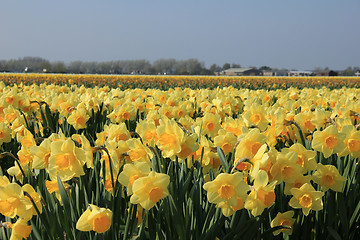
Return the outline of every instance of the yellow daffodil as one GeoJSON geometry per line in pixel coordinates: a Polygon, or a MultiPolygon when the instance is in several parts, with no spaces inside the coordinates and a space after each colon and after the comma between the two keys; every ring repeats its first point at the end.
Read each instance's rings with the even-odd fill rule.
{"type": "Polygon", "coordinates": [[[160,114],[167,117],[167,118],[172,119],[173,117],[173,107],[166,104],[165,104],[161,106],[158,111],[159,113],[160,114]]]}
{"type": "Polygon", "coordinates": [[[260,133],[260,130],[256,128],[253,128],[255,129],[251,129],[248,133],[246,133],[242,136],[240,136],[240,141],[236,148],[235,153],[235,161],[245,157],[250,159],[255,156],[257,152],[260,148],[266,141],[266,136],[262,133],[260,133]]]}
{"type": "Polygon", "coordinates": [[[303,145],[299,143],[294,143],[290,148],[286,148],[282,149],[282,152],[286,153],[289,152],[295,152],[297,155],[297,159],[296,163],[302,167],[307,171],[315,170],[317,166],[315,158],[316,154],[316,152],[311,150],[307,150],[303,145]]]}
{"type": "Polygon", "coordinates": [[[223,150],[225,154],[232,152],[237,141],[237,138],[233,133],[227,132],[223,129],[220,129],[217,136],[214,139],[214,145],[219,147],[223,150]]]}
{"type": "Polygon", "coordinates": [[[273,180],[279,181],[276,183],[280,184],[282,181],[287,182],[294,182],[296,178],[297,178],[302,175],[303,169],[298,163],[297,165],[297,159],[298,161],[297,155],[295,152],[291,152],[285,153],[286,152],[282,152],[277,155],[276,161],[271,168],[270,172],[273,177],[273,180]]]}
{"type": "Polygon", "coordinates": [[[34,146],[30,148],[31,153],[32,151],[33,157],[32,168],[35,169],[47,169],[49,162],[49,158],[51,154],[51,143],[50,139],[46,139],[38,146],[34,146]]]}
{"type": "Polygon", "coordinates": [[[133,204],[139,204],[146,210],[148,210],[155,206],[158,201],[168,196],[169,193],[167,188],[170,182],[170,177],[165,174],[154,172],[150,172],[148,176],[142,177],[135,180],[132,187],[133,193],[129,201],[133,204]]]}
{"type": "Polygon", "coordinates": [[[22,146],[30,147],[35,146],[36,146],[36,142],[35,142],[33,134],[27,129],[26,128],[23,130],[23,134],[21,135],[18,134],[17,137],[18,142],[20,142],[22,146]]]}
{"type": "Polygon", "coordinates": [[[69,139],[56,141],[51,143],[51,155],[49,159],[48,171],[51,179],[56,179],[58,175],[62,181],[66,181],[71,179],[75,177],[79,177],[85,174],[83,169],[83,165],[85,164],[86,159],[85,154],[83,150],[75,146],[75,144],[72,139],[68,138],[69,139]]]}
{"type": "MultiPolygon", "coordinates": [[[[210,168],[217,169],[220,165],[220,160],[215,147],[211,140],[210,140],[203,135],[200,135],[200,142],[199,147],[197,151],[191,154],[191,157],[194,157],[194,160],[198,160],[202,165],[204,167],[204,171],[206,172],[210,170],[210,168]]],[[[188,161],[189,164],[192,161],[188,161]]]]}
{"type": "Polygon", "coordinates": [[[90,117],[85,108],[78,108],[71,112],[67,120],[70,125],[71,125],[77,130],[86,128],[86,124],[90,117]]]}
{"type": "MultiPolygon", "coordinates": [[[[190,157],[190,155],[194,153],[199,149],[199,145],[197,142],[197,134],[193,134],[189,136],[190,135],[185,134],[183,143],[181,145],[181,149],[179,153],[177,155],[180,159],[184,159],[188,157],[190,157]]],[[[192,161],[188,161],[189,164],[192,161]]]]}
{"type": "Polygon", "coordinates": [[[259,170],[264,168],[268,165],[269,161],[271,161],[267,152],[267,145],[265,144],[263,144],[259,149],[253,158],[250,159],[250,174],[253,178],[256,176],[257,176],[259,170]]]}
{"type": "Polygon", "coordinates": [[[89,141],[85,136],[84,134],[78,135],[79,134],[75,134],[71,136],[72,139],[77,142],[81,145],[81,149],[84,151],[85,155],[86,166],[89,168],[94,168],[93,155],[95,149],[91,146],[89,141]]]}
{"type": "Polygon", "coordinates": [[[216,207],[222,209],[222,213],[227,217],[232,215],[236,211],[242,209],[245,201],[247,197],[247,192],[251,189],[243,180],[244,177],[242,173],[238,172],[234,174],[222,173],[216,177],[213,181],[205,183],[203,187],[207,192],[207,197],[209,202],[216,204],[216,207]]]}
{"type": "Polygon", "coordinates": [[[127,188],[127,194],[129,195],[133,194],[132,187],[135,181],[139,178],[144,177],[149,175],[150,171],[150,167],[149,163],[145,162],[135,162],[133,163],[125,164],[123,170],[120,174],[118,179],[121,185],[128,187],[127,188]]]}
{"type": "Polygon", "coordinates": [[[188,113],[187,106],[184,104],[183,104],[173,107],[172,112],[172,114],[176,120],[178,120],[183,117],[187,115],[188,115],[188,113]]]}
{"type": "MultiPolygon", "coordinates": [[[[41,198],[40,194],[36,192],[32,186],[28,184],[24,184],[26,185],[22,186],[22,189],[24,193],[25,198],[28,199],[30,203],[32,203],[31,200],[32,199],[40,213],[42,213],[42,209],[41,198]],[[30,198],[29,196],[30,194],[30,198]]],[[[30,220],[33,215],[37,215],[37,211],[36,211],[34,206],[29,204],[28,203],[29,208],[27,208],[26,215],[21,217],[24,219],[30,220]]]]}
{"type": "Polygon", "coordinates": [[[125,121],[126,120],[133,120],[135,117],[136,111],[135,113],[135,108],[131,102],[127,102],[122,105],[120,105],[112,112],[108,115],[107,116],[111,121],[113,123],[120,123],[125,121]]]}
{"type": "Polygon", "coordinates": [[[312,181],[312,176],[310,175],[302,176],[304,175],[300,175],[296,178],[295,178],[294,182],[287,182],[285,183],[284,194],[288,195],[292,195],[291,190],[293,188],[299,188],[306,183],[310,184],[311,179],[312,181]]]}
{"type": "Polygon", "coordinates": [[[73,96],[69,95],[67,95],[67,98],[63,101],[62,102],[60,101],[59,107],[60,113],[61,115],[66,117],[74,110],[78,103],[78,102],[73,96]]]}
{"type": "Polygon", "coordinates": [[[22,169],[28,169],[26,168],[31,167],[33,160],[34,157],[32,153],[29,148],[24,145],[24,147],[23,145],[18,153],[18,157],[22,167],[24,168],[22,169]]]}
{"type": "Polygon", "coordinates": [[[157,128],[158,141],[157,145],[162,151],[163,156],[166,157],[172,157],[177,154],[181,151],[181,146],[183,143],[185,139],[185,134],[183,130],[179,127],[175,120],[170,120],[166,119],[168,120],[160,120],[160,124],[157,128]]]}
{"type": "Polygon", "coordinates": [[[340,156],[345,156],[349,154],[354,158],[359,158],[360,156],[360,131],[359,131],[352,125],[347,125],[342,128],[341,132],[345,134],[346,136],[344,141],[345,145],[345,147],[343,151],[338,155],[340,156]]]}
{"type": "Polygon", "coordinates": [[[338,170],[335,166],[331,165],[323,165],[319,162],[317,169],[317,171],[313,173],[312,178],[314,182],[320,185],[323,191],[328,191],[326,190],[330,189],[334,191],[341,192],[343,188],[344,183],[346,180],[346,178],[340,175],[338,170]]]}
{"type": "Polygon", "coordinates": [[[104,131],[100,132],[101,133],[96,133],[96,138],[95,145],[100,146],[106,145],[105,144],[106,140],[107,141],[109,133],[105,131],[106,126],[104,126],[104,131]]]}
{"type": "MultiPolygon", "coordinates": [[[[51,180],[53,181],[47,180],[46,179],[45,185],[47,190],[50,194],[55,193],[56,198],[58,199],[61,204],[62,204],[62,201],[59,189],[58,181],[56,180],[51,180]]],[[[68,183],[64,182],[62,182],[65,189],[66,190],[68,190],[70,186],[69,185],[68,183]]]]}
{"type": "Polygon", "coordinates": [[[131,161],[136,162],[140,161],[149,163],[150,165],[150,160],[153,156],[153,154],[150,149],[141,142],[139,138],[133,138],[126,141],[129,148],[128,154],[131,160],[131,161]]]}
{"type": "Polygon", "coordinates": [[[10,182],[7,176],[0,176],[0,187],[4,187],[10,183],[10,182]]]}
{"type": "Polygon", "coordinates": [[[10,128],[12,129],[12,138],[13,138],[17,137],[16,138],[19,142],[24,135],[25,137],[26,125],[25,120],[22,118],[16,118],[16,120],[12,123],[10,128]]]}
{"type": "Polygon", "coordinates": [[[245,125],[242,118],[238,118],[234,119],[230,117],[226,117],[224,122],[223,123],[223,127],[227,132],[231,132],[232,133],[237,137],[241,135],[242,133],[242,129],[244,126],[245,125]]]}
{"type": "MultiPolygon", "coordinates": [[[[18,162],[14,162],[14,166],[7,169],[7,173],[11,176],[15,177],[15,179],[21,182],[23,181],[23,171],[20,170],[22,169],[24,170],[24,166],[21,165],[21,161],[19,166],[18,162]]],[[[25,175],[25,176],[27,175],[27,171],[24,171],[25,175]]],[[[29,166],[30,165],[26,165],[26,170],[29,166]]]]}
{"type": "Polygon", "coordinates": [[[94,231],[98,233],[103,233],[110,229],[111,223],[111,215],[112,213],[110,209],[105,208],[101,208],[95,205],[91,204],[89,204],[89,208],[81,215],[76,224],[76,228],[80,231],[94,231]]]}
{"type": "Polygon", "coordinates": [[[322,131],[315,131],[313,137],[312,144],[312,148],[315,150],[323,153],[325,158],[327,158],[333,154],[336,153],[340,153],[344,150],[345,146],[344,142],[345,138],[346,137],[344,133],[338,132],[337,128],[333,125],[331,125],[324,130],[322,131]]]}
{"type": "Polygon", "coordinates": [[[276,185],[276,181],[269,183],[269,181],[268,174],[264,171],[262,170],[261,169],[255,177],[253,188],[246,200],[244,206],[246,209],[251,210],[251,212],[253,216],[257,216],[261,214],[264,210],[265,208],[270,207],[274,203],[276,196],[274,190],[274,189],[276,185]]]}
{"type": "Polygon", "coordinates": [[[331,113],[332,112],[326,111],[322,109],[317,108],[314,114],[314,116],[312,120],[311,121],[316,127],[319,131],[321,128],[325,128],[326,123],[327,123],[331,113]]]}
{"type": "Polygon", "coordinates": [[[185,115],[185,116],[179,119],[178,123],[179,123],[188,131],[192,131],[192,127],[195,125],[195,121],[188,115],[185,115]]]}
{"type": "Polygon", "coordinates": [[[221,119],[219,115],[210,113],[205,113],[205,114],[202,118],[198,118],[196,124],[199,124],[197,125],[201,126],[201,134],[207,135],[212,138],[214,138],[217,134],[221,126],[220,123],[221,119]]]}
{"type": "Polygon", "coordinates": [[[20,112],[12,106],[10,104],[8,107],[3,110],[5,117],[6,122],[9,124],[13,124],[13,122],[17,119],[22,117],[20,112]]]}
{"type": "Polygon", "coordinates": [[[294,217],[293,219],[294,213],[294,211],[286,211],[288,212],[281,213],[277,213],[276,217],[272,220],[270,226],[273,228],[279,226],[283,226],[287,228],[277,230],[273,232],[274,237],[275,236],[281,233],[283,233],[287,235],[291,235],[293,231],[293,225],[296,219],[294,217]]]}
{"type": "Polygon", "coordinates": [[[149,111],[147,114],[146,118],[149,119],[153,120],[156,126],[159,126],[160,122],[160,118],[161,119],[165,116],[162,116],[159,112],[154,110],[155,111],[149,111]]]}
{"type": "Polygon", "coordinates": [[[125,141],[131,138],[130,133],[127,128],[125,123],[123,122],[124,123],[105,125],[104,127],[104,131],[108,133],[107,140],[112,141],[110,140],[121,141],[125,141]]]}
{"type": "Polygon", "coordinates": [[[16,216],[23,217],[28,216],[28,214],[27,209],[31,208],[32,204],[32,203],[25,198],[24,195],[23,189],[16,183],[10,183],[4,186],[0,186],[0,213],[5,216],[12,218],[16,216]]]}
{"type": "Polygon", "coordinates": [[[27,239],[32,231],[32,227],[31,225],[27,225],[27,220],[22,219],[20,218],[14,223],[16,224],[11,224],[10,226],[12,230],[12,234],[10,238],[10,240],[18,240],[27,239]]]}
{"type": "Polygon", "coordinates": [[[6,143],[10,142],[12,138],[11,135],[11,130],[5,122],[0,122],[0,146],[4,143],[6,143]]]}
{"type": "Polygon", "coordinates": [[[158,139],[156,130],[156,126],[154,120],[150,119],[151,120],[140,120],[137,125],[136,130],[136,131],[140,136],[144,144],[154,147],[158,139]]]}
{"type": "Polygon", "coordinates": [[[303,133],[304,134],[311,133],[316,127],[312,122],[313,117],[314,119],[314,113],[310,111],[306,112],[304,112],[297,114],[294,116],[294,120],[300,127],[303,133]]]}
{"type": "Polygon", "coordinates": [[[256,103],[254,104],[252,104],[250,108],[247,109],[243,116],[245,124],[249,127],[253,126],[257,126],[261,131],[265,131],[265,130],[268,126],[269,121],[265,113],[267,112],[265,108],[261,105],[256,103]]]}
{"type": "Polygon", "coordinates": [[[321,198],[324,196],[324,192],[318,191],[315,190],[311,184],[307,183],[305,183],[299,188],[293,188],[292,187],[291,192],[293,196],[289,201],[289,205],[294,208],[301,208],[304,215],[306,216],[309,214],[310,210],[318,211],[323,209],[323,203],[321,198]]]}

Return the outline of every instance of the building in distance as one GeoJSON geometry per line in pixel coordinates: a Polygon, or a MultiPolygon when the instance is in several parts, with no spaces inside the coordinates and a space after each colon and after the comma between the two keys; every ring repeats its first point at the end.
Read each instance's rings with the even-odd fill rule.
{"type": "Polygon", "coordinates": [[[250,68],[231,68],[224,70],[220,72],[219,71],[219,75],[232,76],[257,76],[262,75],[262,71],[258,70],[259,69],[248,67],[250,68]]]}
{"type": "Polygon", "coordinates": [[[289,71],[288,74],[288,76],[312,76],[313,74],[313,72],[311,71],[289,71]]]}

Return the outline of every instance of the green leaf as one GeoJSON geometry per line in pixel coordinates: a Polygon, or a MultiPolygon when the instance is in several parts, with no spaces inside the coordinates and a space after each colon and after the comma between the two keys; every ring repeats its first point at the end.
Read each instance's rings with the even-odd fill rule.
{"type": "Polygon", "coordinates": [[[349,225],[348,218],[347,214],[346,203],[343,196],[343,193],[338,192],[337,195],[337,202],[338,210],[340,218],[340,221],[343,227],[344,238],[348,238],[349,230],[349,225]]]}
{"type": "Polygon", "coordinates": [[[54,117],[53,114],[52,115],[51,111],[48,105],[46,103],[45,108],[45,113],[48,125],[53,133],[57,131],[56,130],[57,121],[59,117],[59,115],[58,114],[54,114],[54,117]]]}
{"type": "Polygon", "coordinates": [[[41,118],[43,121],[42,125],[44,126],[42,127],[47,127],[48,125],[47,120],[44,113],[42,106],[43,105],[39,105],[41,118]]]}
{"type": "Polygon", "coordinates": [[[210,205],[210,209],[208,209],[204,224],[203,223],[202,234],[205,234],[207,232],[208,228],[209,225],[212,220],[213,220],[215,211],[216,211],[215,206],[216,205],[212,204],[210,205]]]}
{"type": "Polygon", "coordinates": [[[342,240],[342,239],[338,233],[332,228],[329,226],[327,226],[328,231],[332,237],[336,240],[342,240]]]}
{"type": "Polygon", "coordinates": [[[63,205],[63,210],[65,214],[65,220],[64,224],[65,226],[65,230],[67,234],[67,237],[71,238],[72,235],[74,240],[75,237],[74,235],[74,229],[71,229],[73,226],[74,225],[72,221],[72,215],[71,211],[73,211],[70,201],[62,182],[58,175],[57,178],[59,189],[59,191],[63,205]]]}
{"type": "Polygon", "coordinates": [[[35,237],[37,240],[44,239],[39,232],[39,231],[36,224],[35,224],[33,220],[30,220],[32,228],[32,233],[35,237]]]}
{"type": "Polygon", "coordinates": [[[352,228],[354,223],[355,223],[355,219],[357,221],[360,216],[360,201],[359,201],[350,219],[350,228],[352,228]]]}
{"type": "Polygon", "coordinates": [[[129,235],[129,233],[131,237],[131,233],[133,228],[134,220],[136,220],[136,215],[137,205],[135,205],[131,204],[130,209],[129,209],[127,218],[125,228],[123,240],[127,240],[129,235]]]}
{"type": "Polygon", "coordinates": [[[225,172],[230,173],[229,165],[224,154],[223,150],[219,147],[217,147],[217,150],[219,157],[221,163],[224,168],[225,172]]]}

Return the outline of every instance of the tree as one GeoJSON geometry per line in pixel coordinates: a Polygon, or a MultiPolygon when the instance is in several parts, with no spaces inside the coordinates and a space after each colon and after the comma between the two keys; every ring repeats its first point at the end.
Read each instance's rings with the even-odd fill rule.
{"type": "Polygon", "coordinates": [[[211,65],[209,70],[211,74],[215,74],[216,72],[220,72],[222,70],[221,67],[216,64],[213,64],[211,65]]]}
{"type": "Polygon", "coordinates": [[[199,74],[202,75],[214,75],[214,72],[213,72],[206,68],[203,68],[200,72],[199,74]]]}
{"type": "Polygon", "coordinates": [[[191,59],[179,61],[178,60],[174,66],[175,72],[175,73],[181,75],[198,75],[206,72],[204,69],[204,64],[203,62],[199,62],[197,59],[191,58],[191,59]]]}
{"type": "Polygon", "coordinates": [[[264,71],[270,71],[273,69],[267,66],[261,66],[259,69],[259,70],[264,71]]]}
{"type": "Polygon", "coordinates": [[[138,60],[134,61],[134,68],[137,73],[146,74],[148,73],[150,68],[151,68],[151,65],[149,61],[144,59],[140,60],[138,60]]]}
{"type": "Polygon", "coordinates": [[[50,70],[51,68],[51,63],[49,61],[45,61],[41,63],[40,62],[40,66],[41,72],[46,72],[50,70]]]}
{"type": "Polygon", "coordinates": [[[343,75],[346,76],[351,76],[355,75],[355,73],[352,68],[353,67],[348,67],[348,68],[344,70],[343,75]]]}
{"type": "Polygon", "coordinates": [[[177,61],[175,59],[171,58],[172,59],[161,59],[154,61],[153,66],[152,66],[156,74],[157,73],[161,74],[165,73],[170,74],[174,74],[175,72],[175,66],[177,61]]]}
{"type": "Polygon", "coordinates": [[[191,58],[186,61],[187,67],[187,71],[188,71],[190,75],[199,75],[202,70],[204,67],[204,63],[198,61],[197,59],[191,58]]]}
{"type": "Polygon", "coordinates": [[[55,62],[51,65],[51,72],[56,73],[66,73],[67,71],[66,67],[64,63],[65,62],[59,61],[55,62]]]}
{"type": "Polygon", "coordinates": [[[222,70],[225,70],[229,69],[231,65],[229,64],[231,63],[225,63],[222,68],[222,70]]]}
{"type": "Polygon", "coordinates": [[[187,70],[186,62],[184,61],[177,61],[175,65],[174,64],[175,73],[181,75],[187,75],[190,73],[187,70]]]}
{"type": "Polygon", "coordinates": [[[6,66],[6,61],[4,60],[0,60],[0,72],[4,72],[7,71],[6,66]]]}
{"type": "Polygon", "coordinates": [[[329,72],[328,76],[338,76],[338,73],[332,70],[330,71],[329,72]]]}
{"type": "Polygon", "coordinates": [[[314,73],[318,74],[325,71],[324,70],[324,69],[320,67],[316,67],[314,70],[314,73]]]}
{"type": "Polygon", "coordinates": [[[123,73],[123,69],[122,62],[120,61],[114,61],[112,65],[113,67],[113,73],[116,74],[121,74],[123,73]]]}
{"type": "Polygon", "coordinates": [[[2,71],[17,72],[24,72],[25,68],[29,69],[33,72],[42,72],[44,68],[45,69],[49,69],[51,65],[49,61],[45,59],[38,57],[26,57],[22,58],[16,59],[11,59],[7,61],[2,61],[1,66],[2,71]]]}
{"type": "Polygon", "coordinates": [[[232,63],[231,68],[241,68],[241,65],[239,64],[232,63]]]}
{"type": "Polygon", "coordinates": [[[81,69],[82,63],[83,65],[82,61],[74,61],[70,63],[67,69],[68,74],[69,73],[72,73],[77,74],[82,73],[81,69]]]}

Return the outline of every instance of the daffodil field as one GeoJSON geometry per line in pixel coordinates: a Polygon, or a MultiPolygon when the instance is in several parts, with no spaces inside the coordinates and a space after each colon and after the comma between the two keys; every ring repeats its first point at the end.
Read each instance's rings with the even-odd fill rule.
{"type": "Polygon", "coordinates": [[[360,77],[252,77],[140,76],[26,74],[0,74],[0,239],[190,239],[360,239],[360,176],[359,172],[360,142],[360,77]]]}

